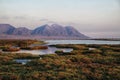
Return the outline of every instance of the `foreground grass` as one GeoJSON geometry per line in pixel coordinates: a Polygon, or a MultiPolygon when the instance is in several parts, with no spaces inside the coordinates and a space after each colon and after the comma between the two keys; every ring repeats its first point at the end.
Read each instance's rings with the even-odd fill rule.
{"type": "Polygon", "coordinates": [[[14,53],[10,53],[6,54],[0,53],[0,80],[119,80],[120,78],[119,73],[120,75],[120,45],[51,45],[54,46],[61,48],[65,47],[66,48],[71,48],[75,49],[73,51],[69,53],[57,54],[41,55],[41,56],[29,54],[23,53],[25,54],[14,53]],[[27,63],[26,65],[19,64],[14,61],[14,59],[32,59],[32,61],[27,63]],[[89,48],[94,48],[93,50],[89,50],[89,48]],[[40,57],[42,58],[39,58],[40,57]]]}

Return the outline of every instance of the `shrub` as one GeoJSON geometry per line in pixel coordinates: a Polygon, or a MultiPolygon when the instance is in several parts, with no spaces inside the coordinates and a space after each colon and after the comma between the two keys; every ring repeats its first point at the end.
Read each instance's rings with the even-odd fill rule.
{"type": "Polygon", "coordinates": [[[63,50],[59,50],[55,51],[55,53],[59,55],[63,55],[63,50]]]}

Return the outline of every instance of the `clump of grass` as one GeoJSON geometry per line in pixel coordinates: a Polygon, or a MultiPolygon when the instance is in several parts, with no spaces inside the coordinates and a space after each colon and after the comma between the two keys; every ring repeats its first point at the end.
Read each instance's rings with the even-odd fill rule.
{"type": "Polygon", "coordinates": [[[33,47],[23,47],[20,49],[31,50],[37,50],[44,49],[48,49],[48,47],[46,46],[35,46],[33,47]]]}
{"type": "Polygon", "coordinates": [[[63,50],[58,50],[54,52],[59,55],[63,55],[64,51],[63,53],[63,50]]]}
{"type": "Polygon", "coordinates": [[[85,50],[81,53],[86,54],[101,54],[102,52],[102,51],[98,49],[93,49],[95,50],[85,50]]]}

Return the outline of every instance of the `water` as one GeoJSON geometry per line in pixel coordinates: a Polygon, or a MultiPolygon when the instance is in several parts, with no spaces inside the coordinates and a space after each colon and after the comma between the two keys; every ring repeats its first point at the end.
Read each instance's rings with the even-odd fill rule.
{"type": "MultiPolygon", "coordinates": [[[[120,44],[120,41],[109,41],[95,40],[46,40],[45,42],[49,43],[44,45],[46,45],[46,46],[50,45],[61,44],[120,44]]],[[[65,52],[70,52],[74,50],[70,48],[60,48],[52,47],[48,47],[48,49],[40,50],[21,50],[17,52],[14,53],[28,53],[41,55],[48,54],[54,54],[56,50],[63,50],[65,52]]],[[[38,45],[37,44],[37,46],[38,46],[38,45]]]]}
{"type": "Polygon", "coordinates": [[[111,41],[97,40],[46,40],[45,42],[49,43],[48,44],[48,45],[59,44],[120,44],[120,41],[111,41]]]}
{"type": "MultiPolygon", "coordinates": [[[[108,41],[94,40],[46,40],[45,42],[49,43],[45,45],[47,46],[48,45],[62,44],[120,44],[120,41],[108,41]]],[[[16,53],[26,53],[37,54],[41,55],[48,54],[54,54],[56,50],[63,50],[65,52],[70,52],[74,50],[70,48],[60,48],[52,47],[48,47],[48,49],[42,50],[21,50],[16,53]]],[[[25,64],[30,61],[32,60],[27,59],[29,60],[25,59],[16,59],[15,61],[18,63],[20,63],[24,65],[25,64]]],[[[89,48],[91,50],[94,48],[89,48]]]]}
{"type": "Polygon", "coordinates": [[[15,62],[20,63],[24,65],[25,64],[27,64],[25,63],[32,61],[29,59],[16,59],[13,61],[17,61],[15,62]]]}
{"type": "Polygon", "coordinates": [[[48,49],[40,50],[21,50],[15,53],[26,53],[37,54],[41,55],[48,54],[54,54],[56,50],[63,50],[65,52],[70,52],[74,50],[71,48],[60,48],[52,47],[48,47],[48,49]]]}
{"type": "MultiPolygon", "coordinates": [[[[95,40],[46,40],[45,42],[49,43],[45,45],[49,45],[62,44],[120,44],[120,41],[109,41],[95,40]]],[[[51,54],[55,53],[56,50],[63,50],[65,52],[70,52],[74,49],[68,48],[60,48],[52,47],[48,47],[48,49],[42,50],[21,50],[16,53],[27,53],[38,54],[42,55],[47,54],[51,54]]]]}

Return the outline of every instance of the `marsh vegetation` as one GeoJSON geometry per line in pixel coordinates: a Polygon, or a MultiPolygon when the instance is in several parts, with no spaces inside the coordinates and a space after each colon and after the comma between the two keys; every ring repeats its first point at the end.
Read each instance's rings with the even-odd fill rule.
{"type": "Polygon", "coordinates": [[[12,39],[14,40],[11,39],[9,40],[0,40],[0,49],[4,50],[2,51],[13,52],[18,51],[22,49],[29,50],[33,50],[46,49],[49,47],[45,46],[40,46],[40,44],[46,44],[42,41],[32,40],[18,40],[12,39]],[[30,46],[34,44],[39,44],[39,46],[30,46]]]}
{"type": "Polygon", "coordinates": [[[25,53],[23,54],[17,53],[0,53],[0,80],[119,80],[120,78],[119,73],[120,75],[120,45],[95,45],[90,44],[88,45],[80,44],[62,44],[60,45],[50,45],[52,46],[62,48],[73,48],[73,51],[72,51],[68,53],[61,51],[57,51],[55,52],[59,54],[36,55],[32,54],[25,53]],[[25,64],[18,63],[14,60],[17,59],[28,59],[32,60],[30,61],[25,64]]]}

